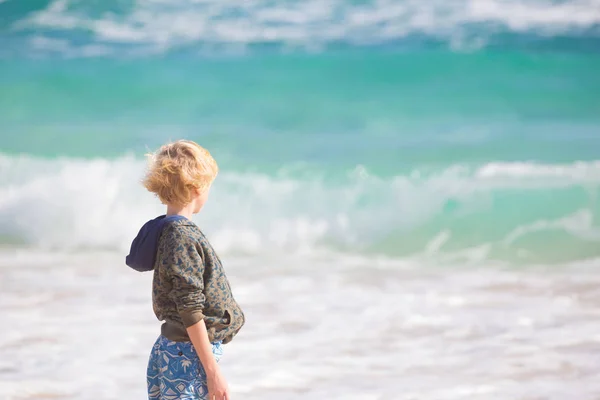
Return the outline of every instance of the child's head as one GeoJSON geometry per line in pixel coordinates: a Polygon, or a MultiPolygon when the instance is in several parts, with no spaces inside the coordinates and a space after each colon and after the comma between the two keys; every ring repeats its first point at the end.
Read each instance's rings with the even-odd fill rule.
{"type": "Polygon", "coordinates": [[[150,163],[143,185],[151,192],[156,194],[163,203],[170,206],[183,207],[195,202],[194,213],[199,212],[207,198],[210,187],[218,172],[218,165],[208,151],[194,142],[185,140],[180,140],[175,142],[164,145],[154,154],[149,155],[150,163]]]}

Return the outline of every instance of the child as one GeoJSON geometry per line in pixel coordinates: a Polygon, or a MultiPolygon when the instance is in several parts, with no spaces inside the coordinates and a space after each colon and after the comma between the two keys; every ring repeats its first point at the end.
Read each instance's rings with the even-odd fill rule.
{"type": "Polygon", "coordinates": [[[143,226],[132,244],[130,253],[126,259],[127,265],[139,271],[154,270],[153,283],[153,309],[158,319],[164,322],[159,336],[151,352],[147,373],[148,394],[150,400],[202,399],[217,400],[230,399],[227,385],[217,363],[222,353],[222,345],[232,340],[245,322],[244,314],[234,299],[229,283],[220,260],[202,231],[191,221],[192,214],[198,213],[206,202],[211,185],[218,172],[217,164],[208,151],[194,142],[181,140],[161,147],[152,157],[144,185],[150,192],[155,193],[167,207],[166,214],[148,222],[143,226]]]}

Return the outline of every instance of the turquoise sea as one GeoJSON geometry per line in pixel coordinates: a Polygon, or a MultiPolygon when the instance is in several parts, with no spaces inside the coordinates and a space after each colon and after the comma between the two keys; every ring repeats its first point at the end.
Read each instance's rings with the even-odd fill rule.
{"type": "MultiPolygon", "coordinates": [[[[163,210],[139,183],[144,171],[144,154],[173,139],[193,139],[211,151],[221,168],[206,209],[197,219],[225,259],[233,262],[233,277],[258,321],[271,315],[261,301],[270,301],[243,265],[271,278],[282,273],[279,291],[304,296],[301,269],[309,265],[332,274],[320,292],[337,294],[318,300],[349,319],[352,313],[337,304],[355,275],[336,275],[341,265],[361,265],[398,272],[408,264],[418,279],[388,286],[374,278],[355,278],[368,286],[349,294],[369,305],[362,317],[406,320],[403,307],[377,311],[378,305],[398,302],[396,294],[408,289],[422,307],[410,328],[467,325],[487,339],[515,333],[494,324],[508,314],[521,330],[529,327],[540,335],[572,318],[552,297],[530,301],[530,296],[580,293],[580,287],[559,285],[587,281],[571,268],[596,265],[600,255],[600,3],[596,0],[472,0],[440,1],[381,0],[224,1],[206,0],[35,0],[0,0],[0,243],[7,266],[28,259],[74,266],[89,254],[123,255],[141,224],[163,210]],[[425,304],[473,304],[479,301],[470,281],[484,285],[498,278],[507,292],[482,289],[506,314],[452,314],[452,322],[429,315],[425,304]],[[462,293],[431,301],[459,276],[462,293]],[[526,304],[531,314],[556,319],[539,321],[518,313],[515,304],[526,304]],[[421,286],[422,274],[443,272],[450,274],[421,286]],[[380,282],[381,292],[369,294],[369,282],[380,282]],[[509,291],[517,303],[501,303],[509,291]],[[531,268],[543,268],[545,274],[530,276],[531,268]],[[465,266],[476,268],[478,272],[463,276],[465,266]]],[[[579,397],[559,397],[563,386],[542,382],[532,393],[520,388],[535,386],[469,386],[473,391],[451,391],[450,383],[470,375],[449,375],[448,368],[434,372],[449,391],[435,392],[415,383],[409,370],[395,369],[394,375],[372,378],[383,390],[362,385],[362,398],[423,399],[522,399],[526,392],[545,399],[590,400],[600,391],[596,382],[581,381],[579,397]],[[390,396],[400,373],[415,397],[390,396]],[[364,397],[364,393],[385,393],[387,397],[364,397]]],[[[241,398],[302,398],[300,388],[315,382],[297,370],[249,384],[257,377],[233,368],[241,398]]],[[[310,395],[353,400],[351,389],[339,398],[333,388],[349,384],[341,376],[310,395]]],[[[481,366],[489,345],[518,349],[518,344],[499,341],[477,347],[481,366]]],[[[578,305],[582,322],[599,310],[578,305]]],[[[499,372],[487,382],[519,379],[499,372]]],[[[592,332],[591,325],[578,325],[579,333],[592,332]]],[[[587,301],[600,301],[594,288],[587,301]]],[[[347,332],[335,331],[331,337],[344,338],[347,332]]],[[[14,283],[29,278],[8,275],[14,283]]],[[[384,352],[391,355],[401,347],[389,347],[384,352]]],[[[300,321],[291,331],[304,332],[300,321]]],[[[109,390],[104,398],[120,398],[109,390]]],[[[317,302],[307,308],[318,313],[317,302]]],[[[91,380],[81,388],[96,387],[91,380]]],[[[373,340],[368,334],[355,340],[373,340]]]]}
{"type": "MultiPolygon", "coordinates": [[[[508,48],[462,53],[442,48],[392,49],[359,48],[313,54],[275,54],[258,51],[246,56],[211,57],[168,55],[131,59],[122,57],[73,59],[50,56],[40,59],[27,53],[0,63],[0,118],[2,125],[0,189],[6,194],[0,207],[1,234],[19,242],[31,243],[30,232],[15,233],[15,225],[4,222],[31,198],[26,188],[35,181],[48,178],[57,194],[36,217],[50,224],[58,202],[81,209],[75,198],[79,189],[60,177],[65,174],[80,174],[79,179],[98,179],[97,208],[108,202],[127,202],[127,194],[102,192],[99,188],[126,172],[117,170],[98,176],[85,175],[100,161],[113,168],[125,157],[142,158],[143,154],[167,141],[182,138],[194,139],[214,153],[223,172],[215,187],[220,205],[238,201],[248,204],[244,211],[219,209],[224,220],[214,221],[213,230],[227,224],[254,231],[262,247],[279,246],[269,241],[273,220],[283,220],[292,235],[300,235],[295,220],[304,219],[312,236],[309,244],[297,236],[290,245],[331,246],[393,255],[418,254],[440,233],[447,239],[437,250],[451,252],[477,246],[488,246],[490,258],[529,262],[562,262],[600,255],[598,184],[600,180],[600,54],[593,51],[530,51],[508,48]]],[[[89,246],[107,245],[90,237],[89,246]]]]}

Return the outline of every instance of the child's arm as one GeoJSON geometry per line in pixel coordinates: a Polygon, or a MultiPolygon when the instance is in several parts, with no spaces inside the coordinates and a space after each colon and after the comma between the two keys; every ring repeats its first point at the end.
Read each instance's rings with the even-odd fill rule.
{"type": "Polygon", "coordinates": [[[226,382],[222,375],[212,352],[212,345],[209,339],[204,319],[203,309],[205,300],[203,276],[204,270],[204,262],[194,242],[185,231],[180,231],[176,228],[165,232],[164,246],[159,251],[160,256],[158,262],[164,268],[172,286],[170,297],[176,304],[178,312],[207,375],[207,381],[209,392],[208,399],[213,400],[213,396],[218,400],[230,400],[226,382]]]}
{"type": "Polygon", "coordinates": [[[208,399],[213,399],[213,395],[216,400],[229,400],[229,393],[226,381],[221,372],[212,352],[212,345],[209,340],[205,322],[202,320],[186,329],[189,336],[207,375],[208,393],[208,399]]]}

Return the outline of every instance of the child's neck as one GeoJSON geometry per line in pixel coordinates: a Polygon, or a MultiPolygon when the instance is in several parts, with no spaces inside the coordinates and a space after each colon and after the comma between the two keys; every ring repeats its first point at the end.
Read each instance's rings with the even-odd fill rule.
{"type": "Polygon", "coordinates": [[[192,203],[191,203],[186,206],[182,207],[183,206],[168,205],[167,208],[166,215],[168,216],[179,215],[191,220],[193,213],[194,204],[192,203]]]}

